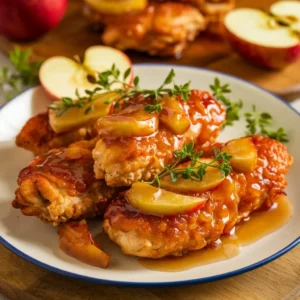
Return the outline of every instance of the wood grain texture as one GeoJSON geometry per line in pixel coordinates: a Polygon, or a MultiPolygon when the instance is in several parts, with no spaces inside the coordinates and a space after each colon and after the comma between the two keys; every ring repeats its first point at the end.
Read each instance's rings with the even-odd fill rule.
{"type": "MultiPolygon", "coordinates": [[[[32,49],[34,58],[41,59],[56,55],[64,55],[72,58],[76,54],[82,57],[86,48],[93,45],[101,44],[100,34],[93,30],[86,19],[82,14],[82,1],[78,0],[70,0],[67,13],[61,23],[54,29],[38,40],[25,43],[17,43],[11,42],[0,35],[0,50],[6,53],[16,45],[23,49],[28,48],[32,49]]],[[[201,33],[195,41],[189,44],[180,59],[151,57],[146,54],[130,51],[127,52],[133,62],[158,62],[182,64],[197,66],[203,66],[216,60],[227,56],[231,52],[228,44],[221,38],[214,36],[210,36],[201,33]]],[[[241,7],[247,6],[254,7],[266,8],[276,0],[253,1],[251,0],[237,0],[237,6],[241,7]]]]}
{"type": "MultiPolygon", "coordinates": [[[[11,42],[0,36],[0,50],[7,52],[15,46],[18,46],[23,49],[28,48],[32,49],[34,59],[42,59],[57,55],[64,55],[70,57],[77,55],[83,57],[86,48],[93,45],[101,45],[100,34],[94,31],[86,19],[82,14],[82,1],[74,0],[69,2],[68,11],[62,22],[53,30],[38,40],[25,43],[17,43],[11,42]]],[[[209,63],[219,58],[224,57],[230,53],[230,48],[222,39],[201,34],[196,41],[192,42],[185,51],[181,59],[171,58],[160,58],[148,56],[147,54],[131,51],[126,52],[134,62],[159,62],[185,64],[199,66],[209,63]]]]}
{"type": "Polygon", "coordinates": [[[231,54],[231,55],[207,65],[206,66],[207,68],[215,70],[220,71],[245,79],[249,81],[257,84],[263,87],[272,91],[275,91],[281,88],[286,88],[296,84],[300,84],[300,59],[295,63],[290,65],[282,70],[270,70],[261,68],[251,64],[245,61],[236,54],[231,54]]]}
{"type": "MultiPolygon", "coordinates": [[[[146,299],[152,300],[179,299],[191,300],[212,299],[237,299],[254,300],[300,299],[300,245],[285,255],[263,267],[235,277],[205,284],[201,284],[185,287],[159,288],[124,288],[90,283],[69,278],[52,273],[27,262],[0,245],[0,291],[12,299],[32,300],[41,299],[70,299],[74,300],[85,299],[135,300],[146,299]]],[[[300,61],[281,71],[275,71],[265,70],[249,64],[230,51],[230,47],[223,40],[202,35],[185,50],[184,57],[178,60],[169,58],[154,58],[146,55],[133,52],[127,52],[134,62],[163,62],[207,67],[247,79],[273,91],[279,88],[284,88],[300,82],[300,61]]],[[[69,3],[68,12],[62,23],[55,29],[39,40],[28,43],[18,44],[21,48],[32,48],[35,59],[45,58],[55,55],[65,55],[71,57],[76,54],[83,56],[84,51],[87,47],[100,43],[99,35],[91,30],[81,14],[81,1],[74,0],[69,3]]],[[[274,0],[238,0],[238,6],[263,7],[269,6],[274,0]]],[[[7,52],[15,45],[0,36],[0,50],[7,52]]]]}
{"type": "Polygon", "coordinates": [[[98,299],[105,300],[139,300],[143,299],[156,300],[165,300],[170,299],[177,300],[182,299],[189,300],[220,299],[224,300],[231,299],[243,299],[247,300],[252,299],[258,300],[263,299],[273,300],[282,299],[291,295],[300,287],[300,246],[297,247],[282,257],[260,268],[238,276],[214,282],[189,286],[166,288],[128,288],[90,283],[69,278],[47,271],[31,264],[14,254],[2,246],[0,246],[0,291],[6,295],[11,299],[20,299],[24,300],[43,299],[78,300],[85,299],[94,300],[98,299]]]}

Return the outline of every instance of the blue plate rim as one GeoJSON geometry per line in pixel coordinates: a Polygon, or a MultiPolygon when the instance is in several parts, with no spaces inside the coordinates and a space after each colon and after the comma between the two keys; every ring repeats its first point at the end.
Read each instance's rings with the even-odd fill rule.
{"type": "MultiPolygon", "coordinates": [[[[82,275],[66,271],[44,263],[26,254],[15,247],[1,236],[0,237],[0,243],[17,255],[31,263],[50,271],[62,275],[73,278],[97,283],[108,284],[123,286],[147,287],[154,286],[158,287],[171,286],[178,286],[209,282],[239,275],[262,266],[278,258],[294,248],[295,247],[300,244],[300,236],[284,248],[270,256],[262,260],[248,266],[232,271],[208,277],[185,280],[165,282],[142,282],[120,281],[96,278],[82,275]]],[[[207,68],[184,65],[179,65],[167,63],[137,63],[132,66],[166,66],[180,68],[187,68],[211,72],[227,76],[257,88],[269,94],[279,101],[283,103],[300,117],[300,113],[287,102],[271,92],[253,83],[235,76],[219,71],[212,70],[207,68]]],[[[33,87],[29,87],[21,93],[17,95],[8,102],[1,106],[0,109],[1,110],[12,101],[33,87]]]]}

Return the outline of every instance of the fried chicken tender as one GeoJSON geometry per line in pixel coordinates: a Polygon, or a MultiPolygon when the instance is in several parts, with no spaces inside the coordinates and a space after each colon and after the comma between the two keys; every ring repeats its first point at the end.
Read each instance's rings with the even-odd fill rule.
{"type": "Polygon", "coordinates": [[[95,179],[93,171],[93,162],[92,154],[90,149],[94,147],[95,141],[88,142],[84,141],[73,144],[68,148],[54,149],[42,156],[36,157],[29,165],[20,172],[18,180],[19,187],[15,193],[15,199],[12,204],[14,208],[19,208],[24,215],[39,217],[42,220],[55,226],[66,221],[93,217],[102,215],[109,202],[116,193],[114,188],[107,187],[104,181],[95,179]]]}
{"type": "Polygon", "coordinates": [[[64,133],[58,134],[53,131],[49,124],[49,118],[47,113],[43,113],[29,119],[24,126],[16,138],[16,145],[27,150],[32,152],[35,156],[45,154],[50,150],[55,148],[66,147],[73,143],[77,141],[84,140],[89,140],[96,136],[93,124],[88,126],[72,130],[64,133]]]}
{"type": "MultiPolygon", "coordinates": [[[[102,38],[104,44],[115,47],[122,50],[131,49],[149,53],[150,55],[171,56],[179,56],[189,41],[193,41],[199,32],[205,29],[206,24],[204,18],[200,12],[193,6],[181,3],[174,3],[168,2],[166,3],[155,3],[148,5],[143,11],[135,11],[117,16],[107,15],[102,15],[100,19],[105,25],[104,31],[102,38]]],[[[92,20],[96,17],[90,17],[92,11],[89,16],[92,20]]]]}
{"type": "MultiPolygon", "coordinates": [[[[93,153],[93,157],[95,161],[94,170],[97,179],[105,179],[108,186],[129,186],[134,182],[141,180],[149,180],[159,173],[165,166],[174,160],[174,151],[182,148],[183,144],[192,141],[202,144],[208,141],[213,141],[218,135],[221,127],[225,119],[225,111],[221,104],[209,93],[197,90],[192,90],[188,102],[179,100],[190,122],[190,127],[183,135],[176,135],[167,128],[161,123],[159,123],[159,130],[155,133],[149,136],[143,137],[128,137],[100,136],[93,153]]],[[[147,99],[142,98],[133,100],[133,105],[137,105],[139,102],[143,104],[142,111],[147,103],[147,99]]]]}
{"type": "Polygon", "coordinates": [[[124,253],[141,257],[160,258],[167,256],[180,256],[189,251],[200,249],[214,242],[223,234],[229,234],[233,227],[252,212],[262,207],[270,207],[276,200],[277,196],[283,194],[287,183],[285,176],[292,163],[292,159],[287,152],[286,147],[277,141],[261,136],[252,136],[252,140],[257,150],[258,156],[258,161],[254,171],[250,173],[238,173],[234,171],[216,188],[197,196],[207,199],[204,207],[197,211],[186,214],[171,216],[157,216],[144,213],[135,209],[121,196],[108,207],[105,214],[104,229],[112,240],[119,245],[124,253]]]}

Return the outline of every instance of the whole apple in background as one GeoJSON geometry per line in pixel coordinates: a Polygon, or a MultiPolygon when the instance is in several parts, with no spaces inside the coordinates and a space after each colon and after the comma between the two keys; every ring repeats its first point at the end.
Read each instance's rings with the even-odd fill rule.
{"type": "MultiPolygon", "coordinates": [[[[292,33],[291,27],[287,26],[280,26],[273,17],[259,10],[247,8],[240,8],[232,11],[226,15],[224,23],[228,33],[228,37],[231,44],[236,51],[238,53],[247,60],[256,64],[269,68],[277,69],[282,68],[298,59],[300,56],[300,40],[298,36],[292,33]]],[[[296,2],[300,11],[300,2],[296,2]]]]}
{"type": "MultiPolygon", "coordinates": [[[[90,81],[90,77],[97,79],[97,72],[102,72],[111,69],[113,63],[120,71],[122,77],[128,68],[132,68],[132,63],[126,54],[119,50],[106,46],[93,46],[86,49],[84,58],[82,64],[76,61],[67,57],[59,56],[55,56],[48,59],[41,66],[39,73],[39,77],[41,84],[47,93],[55,100],[59,100],[63,97],[68,97],[74,100],[78,99],[77,98],[74,91],[78,90],[80,96],[86,95],[84,90],[93,90],[97,85],[90,81]]],[[[126,80],[126,84],[131,84],[133,80],[133,74],[132,70],[126,80]]],[[[112,85],[112,89],[117,88],[123,88],[120,84],[116,83],[112,85]]]]}
{"type": "Polygon", "coordinates": [[[37,38],[55,27],[61,20],[65,12],[67,5],[67,0],[0,0],[0,34],[2,34],[8,38],[15,40],[28,40],[37,38]]]}

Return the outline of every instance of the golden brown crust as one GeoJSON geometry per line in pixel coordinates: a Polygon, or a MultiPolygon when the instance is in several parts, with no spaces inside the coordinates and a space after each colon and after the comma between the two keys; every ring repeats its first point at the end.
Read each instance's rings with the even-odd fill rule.
{"type": "MultiPolygon", "coordinates": [[[[118,138],[110,136],[101,136],[99,139],[93,152],[93,156],[95,161],[94,169],[97,179],[104,179],[109,186],[129,186],[134,182],[141,180],[149,180],[161,171],[164,165],[171,163],[174,158],[173,152],[181,148],[183,144],[192,141],[202,144],[208,141],[213,141],[218,135],[221,127],[225,119],[225,112],[221,104],[209,93],[197,90],[192,90],[187,103],[181,101],[185,111],[187,112],[191,125],[187,132],[181,135],[175,135],[169,130],[161,124],[159,124],[159,129],[155,134],[145,137],[118,138]]],[[[145,100],[141,99],[144,106],[145,100]]]]}
{"type": "Polygon", "coordinates": [[[84,140],[90,140],[96,136],[96,132],[93,125],[88,126],[72,130],[65,133],[57,134],[53,131],[49,124],[49,118],[47,113],[42,113],[35,116],[28,120],[16,138],[16,145],[27,150],[33,152],[34,156],[45,154],[50,150],[55,148],[66,147],[73,143],[77,141],[84,140]]]}
{"type": "Polygon", "coordinates": [[[188,41],[194,40],[200,30],[204,30],[206,25],[203,16],[197,9],[192,6],[180,3],[155,3],[149,5],[142,11],[128,13],[117,17],[111,16],[103,15],[101,19],[105,26],[104,32],[102,38],[104,43],[122,50],[131,49],[147,52],[151,55],[172,56],[180,55],[182,51],[185,47],[188,41]]]}
{"type": "Polygon", "coordinates": [[[93,171],[93,162],[91,151],[86,148],[81,148],[82,144],[80,141],[78,146],[74,145],[68,148],[54,149],[47,154],[36,158],[29,165],[20,172],[18,180],[19,187],[16,191],[16,197],[12,204],[14,208],[20,208],[23,214],[31,216],[36,216],[46,222],[56,225],[69,220],[87,218],[102,214],[107,206],[109,201],[115,194],[116,190],[112,188],[107,187],[103,181],[95,179],[93,171]]]}
{"type": "Polygon", "coordinates": [[[292,163],[292,159],[288,154],[284,145],[268,138],[259,136],[253,136],[252,140],[258,151],[258,162],[254,172],[250,173],[240,173],[234,172],[216,188],[201,195],[202,198],[208,199],[204,207],[194,213],[171,216],[160,216],[148,215],[134,209],[126,202],[122,196],[108,207],[105,214],[104,229],[112,240],[119,244],[125,253],[144,257],[158,258],[166,256],[176,256],[181,255],[188,251],[200,249],[216,240],[223,234],[228,234],[237,222],[248,216],[251,212],[263,206],[270,207],[274,202],[277,196],[283,193],[287,183],[284,177],[292,163]]]}

